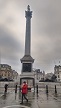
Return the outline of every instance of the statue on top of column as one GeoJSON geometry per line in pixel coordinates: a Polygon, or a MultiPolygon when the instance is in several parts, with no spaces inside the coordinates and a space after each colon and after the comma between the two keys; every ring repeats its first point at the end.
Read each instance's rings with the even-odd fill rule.
{"type": "Polygon", "coordinates": [[[30,11],[30,6],[28,4],[27,9],[27,11],[25,11],[25,17],[27,18],[28,17],[32,18],[32,11],[30,11]]]}
{"type": "Polygon", "coordinates": [[[28,4],[27,8],[29,12],[30,10],[30,6],[28,4]]]}

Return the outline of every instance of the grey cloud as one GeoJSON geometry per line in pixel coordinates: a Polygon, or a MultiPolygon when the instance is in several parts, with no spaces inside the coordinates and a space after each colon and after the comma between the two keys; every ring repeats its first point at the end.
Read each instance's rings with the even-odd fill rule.
{"type": "MultiPolygon", "coordinates": [[[[11,4],[14,3],[15,7],[19,12],[20,10],[20,13],[18,13],[24,15],[25,18],[25,11],[27,7],[28,3],[30,5],[32,12],[33,10],[32,21],[32,32],[31,30],[32,34],[31,39],[32,43],[32,47],[31,51],[32,53],[32,57],[36,58],[35,59],[35,67],[39,65],[39,66],[42,70],[44,68],[46,72],[51,70],[52,70],[53,66],[52,67],[54,60],[58,60],[57,61],[60,59],[61,61],[61,0],[36,0],[38,1],[32,0],[34,1],[30,0],[24,0],[26,1],[18,0],[13,0],[13,2],[8,0],[9,1],[5,3],[4,0],[2,0],[3,2],[3,6],[0,7],[1,8],[3,9],[10,2],[11,4]]],[[[18,51],[18,55],[19,54],[21,50],[21,54],[22,53],[24,48],[23,49],[21,43],[20,43],[16,40],[15,40],[10,32],[8,34],[7,30],[6,33],[4,30],[0,30],[3,34],[4,35],[5,33],[5,37],[0,37],[1,41],[0,42],[0,47],[1,45],[4,50],[5,50],[4,53],[8,48],[8,53],[9,53],[11,54],[9,55],[12,60],[12,64],[14,64],[14,61],[17,56],[16,56],[18,51]],[[9,52],[13,52],[13,54],[12,54],[9,52]],[[8,36],[9,34],[9,38],[8,36]]],[[[12,19],[12,15],[11,17],[7,17],[6,22],[7,20],[9,24],[10,22],[10,24],[14,22],[15,24],[15,19],[12,19]]],[[[18,65],[20,64],[17,61],[18,65]]],[[[19,56],[18,59],[19,61],[19,56]]],[[[5,53],[4,54],[5,56],[5,53]]]]}
{"type": "Polygon", "coordinates": [[[2,53],[2,56],[5,56],[6,54],[7,58],[14,60],[12,59],[17,59],[18,58],[18,54],[21,53],[19,52],[23,50],[22,47],[21,43],[19,42],[21,41],[19,41],[14,38],[13,39],[13,34],[11,34],[7,29],[6,31],[3,27],[3,30],[0,26],[0,53],[2,53]]]}
{"type": "Polygon", "coordinates": [[[35,12],[35,17],[33,26],[34,30],[33,32],[35,32],[39,35],[44,34],[45,32],[45,34],[53,36],[54,34],[54,37],[56,33],[56,35],[61,34],[61,28],[60,30],[61,26],[61,21],[60,23],[61,15],[61,11],[60,13],[61,9],[61,5],[60,7],[61,1],[60,0],[56,1],[58,0],[54,1],[56,0],[51,1],[53,0],[49,1],[51,0],[46,0],[49,2],[47,2],[44,0],[45,2],[45,3],[41,1],[40,2],[39,7],[37,6],[36,5],[37,9],[35,12]],[[58,4],[59,2],[59,6],[58,4]]]}
{"type": "Polygon", "coordinates": [[[5,7],[7,4],[8,0],[0,0],[0,9],[6,8],[5,7]]]}
{"type": "Polygon", "coordinates": [[[13,18],[11,17],[13,16],[6,18],[6,23],[13,24],[15,19],[13,18]]]}
{"type": "Polygon", "coordinates": [[[35,58],[38,58],[41,63],[42,61],[46,64],[50,63],[48,64],[50,64],[52,60],[61,58],[61,49],[60,51],[61,47],[61,43],[60,45],[61,41],[61,5],[60,7],[61,2],[60,0],[56,1],[58,0],[54,1],[56,0],[51,1],[53,0],[46,2],[45,0],[46,6],[42,4],[42,6],[40,6],[41,5],[41,1],[40,1],[39,5],[39,8],[36,4],[36,7],[38,7],[36,12],[35,10],[35,19],[32,25],[33,25],[33,30],[32,30],[34,34],[33,33],[34,38],[37,38],[37,40],[35,44],[35,45],[36,50],[37,48],[36,53],[39,52],[38,55],[37,54],[35,58]],[[44,38],[44,44],[42,41],[44,38]],[[46,41],[49,39],[49,42],[46,41]],[[39,40],[39,45],[38,43],[39,40]]]}

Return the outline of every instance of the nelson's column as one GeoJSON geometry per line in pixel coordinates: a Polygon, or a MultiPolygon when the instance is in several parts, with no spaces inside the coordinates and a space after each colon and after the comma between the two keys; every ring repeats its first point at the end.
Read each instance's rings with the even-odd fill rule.
{"type": "Polygon", "coordinates": [[[32,67],[34,60],[31,56],[31,21],[32,15],[32,11],[30,11],[30,7],[29,4],[27,7],[27,11],[25,11],[26,23],[26,28],[25,41],[25,53],[23,57],[23,58],[20,59],[22,64],[22,71],[20,77],[20,85],[24,80],[28,83],[29,87],[32,86],[30,87],[34,86],[35,81],[34,74],[32,71],[32,67]]]}

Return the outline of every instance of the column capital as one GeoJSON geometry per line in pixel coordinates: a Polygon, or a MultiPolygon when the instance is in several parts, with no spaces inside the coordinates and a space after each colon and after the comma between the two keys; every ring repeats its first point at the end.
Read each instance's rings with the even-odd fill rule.
{"type": "Polygon", "coordinates": [[[27,9],[27,11],[25,11],[25,17],[28,18],[26,17],[32,18],[32,11],[30,11],[30,6],[28,4],[27,9]]]}

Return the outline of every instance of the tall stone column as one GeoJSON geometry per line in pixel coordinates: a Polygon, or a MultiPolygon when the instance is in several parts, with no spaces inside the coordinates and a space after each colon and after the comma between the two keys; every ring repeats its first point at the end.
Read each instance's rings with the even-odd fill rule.
{"type": "Polygon", "coordinates": [[[34,61],[34,60],[31,56],[31,21],[32,15],[32,11],[30,11],[30,6],[28,4],[27,9],[27,11],[25,11],[26,23],[26,28],[25,41],[25,54],[23,58],[21,59],[22,67],[22,73],[25,72],[32,72],[32,64],[34,61]]]}
{"type": "Polygon", "coordinates": [[[28,4],[27,11],[25,11],[26,23],[26,31],[25,44],[25,55],[30,55],[31,51],[30,52],[31,48],[30,49],[31,45],[31,21],[32,15],[32,11],[30,11],[30,6],[28,4]]]}

